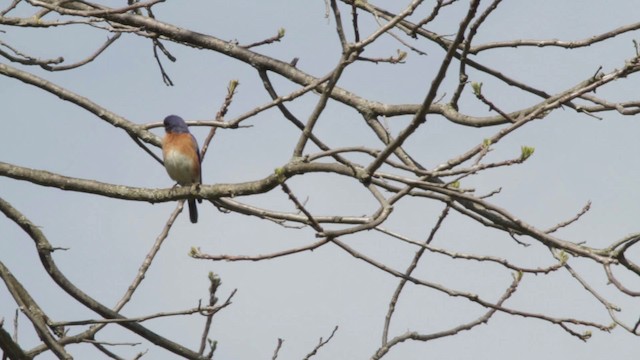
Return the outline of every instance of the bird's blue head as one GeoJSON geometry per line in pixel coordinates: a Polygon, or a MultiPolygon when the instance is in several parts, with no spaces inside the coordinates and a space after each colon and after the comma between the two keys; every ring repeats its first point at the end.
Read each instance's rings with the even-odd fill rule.
{"type": "Polygon", "coordinates": [[[177,133],[189,133],[188,127],[184,120],[180,117],[176,115],[168,115],[164,120],[164,127],[166,132],[177,133]]]}

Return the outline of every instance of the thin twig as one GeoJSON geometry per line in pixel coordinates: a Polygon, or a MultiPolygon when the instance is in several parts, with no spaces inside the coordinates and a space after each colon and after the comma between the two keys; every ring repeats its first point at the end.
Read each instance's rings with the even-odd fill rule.
{"type": "MultiPolygon", "coordinates": [[[[212,272],[210,272],[208,278],[210,283],[209,290],[209,306],[214,307],[218,299],[215,295],[221,283],[220,277],[212,272]]],[[[214,313],[212,312],[206,316],[205,326],[201,337],[201,341],[199,349],[199,353],[203,355],[206,346],[208,335],[210,331],[211,326],[214,313]]]]}
{"type": "Polygon", "coordinates": [[[192,258],[219,261],[255,261],[268,260],[303,252],[308,251],[312,251],[328,243],[329,239],[323,239],[309,245],[267,254],[250,256],[246,255],[211,255],[202,253],[199,248],[192,248],[189,254],[192,258]]]}
{"type": "Polygon", "coordinates": [[[395,337],[389,341],[385,342],[376,352],[371,359],[374,360],[379,360],[395,346],[407,340],[414,340],[424,342],[455,335],[463,331],[469,330],[477,326],[488,322],[491,317],[497,312],[497,308],[502,307],[503,303],[513,295],[521,281],[521,277],[517,274],[513,276],[513,281],[496,303],[494,308],[489,309],[485,314],[474,320],[468,323],[464,323],[447,330],[437,332],[430,334],[420,334],[416,332],[407,332],[401,335],[395,337]]]}
{"type": "Polygon", "coordinates": [[[22,0],[13,0],[11,4],[1,12],[0,13],[0,17],[3,17],[17,6],[21,1],[22,0]]]}
{"type": "Polygon", "coordinates": [[[175,62],[176,58],[172,55],[171,55],[157,38],[153,38],[153,53],[159,68],[161,72],[163,82],[168,86],[173,86],[174,84],[169,76],[165,70],[160,59],[158,55],[157,49],[160,48],[161,50],[170,61],[175,62]]]}
{"type": "MultiPolygon", "coordinates": [[[[4,213],[9,219],[19,225],[23,230],[34,242],[41,262],[48,275],[54,280],[59,287],[82,304],[107,319],[125,319],[125,317],[93,299],[74,285],[59,269],[53,260],[50,250],[52,246],[39,227],[34,224],[25,216],[3,199],[0,197],[0,212],[4,213]]],[[[185,347],[155,333],[137,322],[126,321],[119,323],[120,325],[161,347],[180,356],[193,360],[200,359],[200,355],[193,351],[185,347]]],[[[72,358],[60,347],[56,354],[62,358],[72,358]]],[[[54,347],[59,346],[53,338],[50,346],[54,347]]]]}
{"type": "Polygon", "coordinates": [[[366,167],[366,171],[371,177],[379,167],[383,164],[385,159],[397,148],[401,146],[408,137],[416,131],[418,127],[426,121],[426,115],[430,107],[437,95],[438,90],[446,75],[447,70],[450,64],[458,44],[462,42],[465,30],[469,24],[475,13],[479,4],[479,0],[472,0],[467,13],[464,19],[460,24],[456,38],[449,48],[446,55],[441,64],[436,76],[433,80],[426,96],[419,110],[414,116],[410,124],[402,131],[396,137],[393,142],[389,143],[376,159],[366,167]]]}
{"type": "Polygon", "coordinates": [[[325,340],[321,337],[319,340],[318,344],[316,346],[310,353],[305,356],[303,360],[307,360],[317,354],[318,350],[327,344],[334,336],[338,329],[338,325],[337,327],[336,325],[329,337],[325,340]]]}
{"type": "Polygon", "coordinates": [[[549,234],[550,234],[562,228],[570,225],[578,220],[591,209],[591,201],[588,201],[586,205],[573,217],[572,218],[565,221],[561,222],[546,230],[544,231],[549,234]]]}
{"type": "Polygon", "coordinates": [[[324,231],[321,225],[317,222],[313,216],[297,198],[286,183],[283,182],[281,185],[282,190],[286,193],[291,201],[295,204],[296,208],[304,214],[309,220],[313,229],[319,233],[323,233],[324,231]]]}
{"type": "MultiPolygon", "coordinates": [[[[391,298],[385,318],[385,322],[383,327],[382,342],[382,346],[386,345],[388,341],[388,335],[392,317],[397,303],[401,293],[407,282],[407,278],[402,278],[395,290],[391,298]]],[[[450,207],[448,204],[441,213],[435,224],[432,228],[429,235],[424,242],[424,245],[429,245],[433,240],[439,228],[441,227],[442,223],[449,213],[450,207]]],[[[426,247],[421,247],[415,254],[410,264],[404,274],[409,278],[417,266],[420,259],[424,253],[426,247]]]]}
{"type": "Polygon", "coordinates": [[[278,337],[277,344],[277,345],[274,351],[272,358],[272,360],[276,360],[278,356],[278,354],[281,348],[284,341],[283,339],[279,338],[278,337]]]}
{"type": "Polygon", "coordinates": [[[279,29],[277,34],[269,38],[256,42],[246,45],[241,45],[239,46],[245,49],[248,49],[259,46],[264,45],[270,44],[276,42],[280,42],[280,41],[285,35],[285,31],[282,27],[281,29],[279,29]]]}

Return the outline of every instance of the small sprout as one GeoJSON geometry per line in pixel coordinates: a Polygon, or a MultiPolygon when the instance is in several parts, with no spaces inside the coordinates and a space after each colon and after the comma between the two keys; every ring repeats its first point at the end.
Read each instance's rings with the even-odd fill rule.
{"type": "Polygon", "coordinates": [[[482,83],[475,82],[471,82],[472,89],[474,94],[477,96],[481,95],[482,93],[482,83]]]}
{"type": "Polygon", "coordinates": [[[239,84],[239,81],[236,79],[229,81],[228,89],[228,93],[234,93],[236,89],[239,84]]]}
{"type": "Polygon", "coordinates": [[[492,140],[490,139],[484,139],[482,144],[483,148],[489,148],[492,143],[492,140]]]}
{"type": "Polygon", "coordinates": [[[460,182],[456,180],[456,181],[453,182],[448,185],[448,187],[456,189],[459,189],[460,187],[460,182]]]}
{"type": "Polygon", "coordinates": [[[527,160],[530,156],[534,153],[535,149],[534,147],[524,146],[523,147],[522,145],[521,150],[520,160],[523,161],[527,160]]]}
{"type": "Polygon", "coordinates": [[[218,344],[217,340],[214,340],[208,339],[209,347],[210,345],[210,350],[209,354],[212,355],[208,358],[212,358],[214,356],[212,356],[217,348],[217,344],[218,344]]]}
{"type": "Polygon", "coordinates": [[[592,332],[588,330],[584,332],[582,336],[582,339],[587,340],[585,339],[589,339],[592,335],[592,332]]]}
{"type": "Polygon", "coordinates": [[[398,49],[397,51],[398,55],[397,60],[399,62],[401,62],[405,60],[407,56],[407,52],[403,51],[402,51],[398,49]]]}
{"type": "Polygon", "coordinates": [[[211,283],[217,287],[221,284],[221,280],[220,277],[216,274],[210,271],[208,274],[208,277],[211,283]]]}
{"type": "Polygon", "coordinates": [[[285,181],[286,180],[284,168],[280,167],[279,167],[275,169],[274,172],[277,177],[279,182],[281,183],[285,181]]]}
{"type": "Polygon", "coordinates": [[[199,249],[195,247],[191,247],[189,252],[188,256],[192,257],[196,257],[200,253],[199,249]]]}
{"type": "Polygon", "coordinates": [[[566,264],[569,258],[567,253],[565,251],[561,251],[557,253],[557,257],[561,262],[563,265],[566,264]]]}
{"type": "Polygon", "coordinates": [[[210,301],[210,305],[214,305],[217,303],[218,299],[217,297],[213,296],[214,295],[221,284],[221,280],[219,276],[213,272],[209,272],[208,277],[210,281],[210,286],[209,290],[211,295],[210,301]]]}
{"type": "Polygon", "coordinates": [[[514,278],[517,282],[521,282],[519,281],[521,280],[523,276],[523,272],[521,271],[517,271],[514,275],[513,273],[514,278]]]}
{"type": "Polygon", "coordinates": [[[278,31],[278,38],[283,38],[285,35],[286,30],[283,28],[279,28],[278,31]]]}

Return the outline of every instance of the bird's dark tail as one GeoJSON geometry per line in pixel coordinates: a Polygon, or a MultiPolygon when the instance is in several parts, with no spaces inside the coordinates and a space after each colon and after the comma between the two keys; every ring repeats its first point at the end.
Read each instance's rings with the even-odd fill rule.
{"type": "Polygon", "coordinates": [[[189,213],[191,223],[197,223],[198,219],[198,214],[195,199],[188,199],[188,203],[189,213]]]}

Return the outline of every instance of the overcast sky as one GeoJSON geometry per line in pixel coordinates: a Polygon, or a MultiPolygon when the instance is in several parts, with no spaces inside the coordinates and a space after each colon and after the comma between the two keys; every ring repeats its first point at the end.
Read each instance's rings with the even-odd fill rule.
{"type": "MultiPolygon", "coordinates": [[[[207,202],[199,206],[200,222],[194,225],[182,213],[140,288],[122,314],[133,316],[191,308],[207,296],[207,273],[212,270],[223,279],[219,299],[238,289],[232,305],[215,316],[211,337],[219,342],[216,359],[270,359],[279,337],[285,340],[278,359],[301,359],[338,324],[334,339],[315,356],[319,359],[367,359],[378,348],[387,307],[398,280],[330,245],[315,251],[257,263],[212,262],[187,256],[193,245],[210,254],[256,255],[316,242],[312,229],[292,230],[267,221],[237,214],[223,214],[207,202]]],[[[535,147],[535,155],[522,165],[494,170],[464,180],[462,186],[476,188],[479,194],[503,188],[491,201],[543,230],[574,215],[590,200],[593,208],[582,220],[556,235],[567,240],[602,248],[638,230],[640,125],[635,118],[604,112],[600,121],[567,108],[523,127],[496,146],[487,159],[495,161],[517,157],[522,145],[535,147]]],[[[84,96],[135,123],[160,122],[166,115],[177,114],[188,120],[213,119],[232,78],[241,82],[227,118],[231,118],[269,101],[254,68],[216,53],[164,42],[177,61],[163,63],[175,86],[164,86],[149,41],[126,34],[95,61],[76,70],[51,73],[32,67],[19,67],[84,96]]],[[[40,227],[53,245],[70,249],[53,254],[62,271],[81,288],[106,305],[113,306],[125,291],[176,204],[148,204],[63,191],[0,177],[0,195],[40,227]]],[[[0,77],[0,161],[75,177],[129,186],[167,188],[173,185],[164,169],[122,132],[89,113],[46,92],[10,78],[0,77]]],[[[255,50],[287,62],[298,56],[298,68],[317,77],[325,76],[339,61],[340,47],[333,20],[325,17],[325,1],[171,1],[155,6],[156,19],[245,45],[275,35],[280,27],[286,29],[284,40],[255,50]]],[[[409,341],[393,349],[384,359],[555,358],[630,358],[637,353],[638,339],[619,328],[610,333],[595,331],[586,344],[550,323],[497,313],[488,323],[458,335],[425,343],[409,341]]],[[[635,1],[604,2],[572,0],[504,1],[477,34],[476,44],[520,38],[578,40],[638,21],[635,1]]],[[[596,73],[613,71],[634,55],[632,39],[640,39],[637,32],[579,50],[544,48],[507,48],[484,53],[474,59],[530,85],[554,93],[570,87],[596,73]]],[[[289,161],[299,132],[274,109],[249,120],[250,128],[218,131],[203,164],[203,182],[208,184],[240,182],[261,179],[289,161]]],[[[370,49],[372,58],[396,55],[396,48],[410,53],[405,65],[359,63],[348,69],[338,85],[365,98],[396,104],[421,102],[445,53],[427,41],[404,40],[429,54],[421,57],[387,35],[370,49]]],[[[0,258],[55,321],[97,318],[56,287],[42,268],[31,239],[3,216],[0,220],[0,258]]],[[[526,311],[610,323],[605,309],[564,271],[548,275],[527,275],[507,306],[526,311]]],[[[410,330],[428,334],[481,317],[485,308],[410,285],[399,301],[390,336],[410,330]]],[[[432,244],[455,251],[505,257],[522,266],[548,266],[554,261],[544,246],[521,247],[505,236],[452,214],[432,244]]],[[[88,28],[21,29],[0,26],[0,40],[40,59],[61,56],[71,63],[91,54],[108,35],[88,28]]],[[[315,175],[293,179],[288,183],[314,214],[364,215],[374,211],[376,205],[360,184],[335,176],[315,175]]],[[[511,273],[499,267],[432,256],[424,258],[414,276],[496,300],[511,282],[511,273]]],[[[500,128],[464,128],[435,115],[404,146],[430,169],[476,145],[500,128]]],[[[380,146],[357,112],[331,103],[318,123],[317,134],[333,146],[380,146]]],[[[417,240],[425,240],[443,204],[408,200],[398,205],[385,227],[417,240]]],[[[405,270],[416,249],[371,231],[347,239],[351,246],[397,270],[405,270]]],[[[571,264],[612,302],[625,309],[619,316],[630,325],[638,321],[640,306],[613,290],[600,267],[582,260],[571,264]]],[[[205,321],[195,316],[148,321],[149,328],[195,350],[205,321]]],[[[509,111],[533,105],[540,100],[470,70],[470,81],[483,82],[483,93],[509,111]]],[[[136,347],[118,346],[113,350],[127,359],[148,348],[147,359],[173,358],[170,354],[113,325],[99,333],[99,341],[142,343],[136,347]]],[[[613,101],[638,100],[638,76],[634,75],[597,93],[613,101]]],[[[454,34],[467,3],[463,0],[459,6],[443,11],[431,29],[441,34],[454,34]]],[[[296,211],[281,192],[238,200],[284,211],[296,211]]],[[[0,286],[0,318],[11,324],[16,306],[5,287],[0,286]]],[[[26,317],[20,316],[20,343],[26,350],[40,343],[26,317]]],[[[289,107],[303,120],[309,116],[319,96],[311,93],[289,107]]],[[[487,108],[467,92],[460,107],[464,113],[488,115],[487,108]]],[[[75,358],[96,358],[92,346],[80,345],[68,347],[75,358]]],[[[440,93],[451,97],[457,81],[455,64],[440,93]]],[[[378,1],[377,5],[398,11],[410,1],[378,1]]],[[[364,34],[374,31],[374,23],[364,12],[360,17],[364,34]]],[[[407,119],[391,119],[387,125],[396,133],[409,123],[407,119]]],[[[619,273],[632,290],[640,288],[639,279],[619,273]]],[[[274,76],[276,85],[283,94],[296,88],[274,76]]],[[[191,130],[201,144],[209,129],[197,128],[191,130]]],[[[427,5],[412,20],[426,17],[427,5]]],[[[24,5],[15,14],[31,14],[24,5]]]]}

